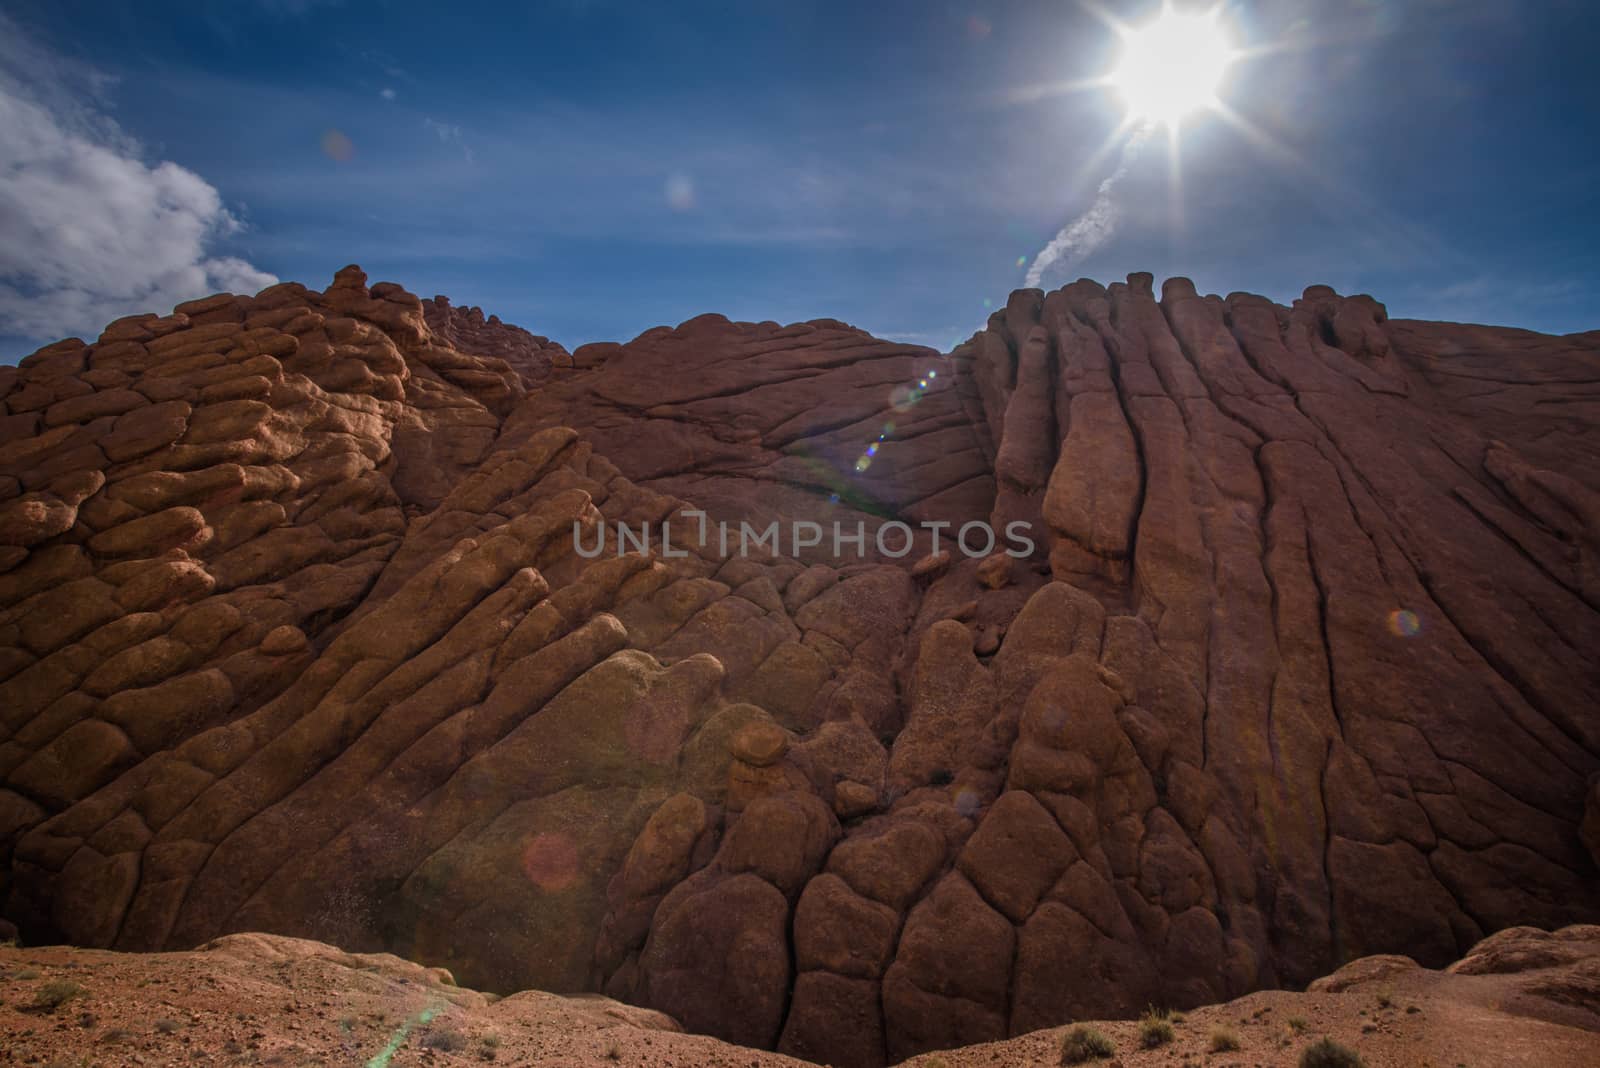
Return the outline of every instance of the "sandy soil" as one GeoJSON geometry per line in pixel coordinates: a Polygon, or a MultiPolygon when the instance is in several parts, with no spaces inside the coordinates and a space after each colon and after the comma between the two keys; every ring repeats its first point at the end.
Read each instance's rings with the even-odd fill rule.
{"type": "MultiPolygon", "coordinates": [[[[62,947],[0,948],[0,1063],[58,1068],[202,1065],[446,1066],[467,1064],[692,1066],[752,1068],[806,1063],[681,1032],[668,1016],[597,997],[562,997],[532,991],[501,998],[455,987],[448,974],[387,955],[358,955],[306,940],[252,934],[230,936],[191,953],[127,954],[62,947]]],[[[1600,1064],[1600,927],[1507,938],[1446,973],[1421,969],[1403,958],[1377,957],[1354,962],[1305,993],[1265,992],[1173,1017],[1173,1041],[1143,1049],[1138,1020],[1092,1024],[1114,1042],[1115,1054],[1099,1066],[1296,1066],[1305,1047],[1325,1035],[1359,1052],[1368,1067],[1589,1068],[1600,1064]],[[1213,1052],[1214,1035],[1222,1029],[1234,1036],[1238,1050],[1213,1052]]],[[[922,1056],[905,1063],[924,1068],[1058,1065],[1065,1026],[1001,1042],[922,1056]]]]}

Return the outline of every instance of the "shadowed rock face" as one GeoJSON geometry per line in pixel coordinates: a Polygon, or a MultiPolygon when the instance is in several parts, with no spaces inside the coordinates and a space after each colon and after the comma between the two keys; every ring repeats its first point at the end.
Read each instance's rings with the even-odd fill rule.
{"type": "Polygon", "coordinates": [[[1314,286],[1290,309],[1251,296],[1201,297],[1182,279],[1021,292],[951,355],[885,342],[837,322],[738,324],[713,316],[574,351],[349,270],[322,294],[293,284],[115,323],[92,345],[63,341],[0,373],[0,837],[6,914],[30,938],[136,950],[190,947],[231,931],[266,930],[411,957],[487,989],[595,990],[671,1013],[690,1029],[840,1065],[868,1066],[1080,1019],[1229,999],[1257,987],[1302,984],[1363,953],[1404,953],[1439,966],[1501,927],[1562,925],[1600,917],[1600,561],[1600,338],[1387,320],[1381,304],[1314,286]],[[1031,558],[938,556],[926,530],[904,557],[879,553],[871,534],[887,522],[950,523],[1030,524],[1031,558]],[[867,547],[742,556],[694,513],[732,523],[861,523],[867,547]],[[578,556],[573,536],[615,523],[653,524],[650,551],[578,556]]]}

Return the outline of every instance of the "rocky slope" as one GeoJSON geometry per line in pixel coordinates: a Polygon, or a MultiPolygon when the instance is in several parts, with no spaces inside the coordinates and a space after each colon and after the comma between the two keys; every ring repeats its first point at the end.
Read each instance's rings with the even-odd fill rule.
{"type": "Polygon", "coordinates": [[[669,1013],[690,1030],[835,1064],[870,1066],[1082,1019],[1222,1001],[1262,987],[1299,986],[1359,955],[1400,952],[1439,967],[1501,927],[1565,925],[1600,918],[1600,665],[1600,338],[1391,321],[1377,302],[1314,287],[1290,309],[1251,296],[1201,297],[1184,280],[1018,292],[974,339],[947,355],[878,340],[838,322],[738,324],[713,316],[569,353],[532,335],[350,270],[321,294],[292,284],[114,323],[93,345],[63,341],[0,373],[0,838],[6,914],[28,939],[139,951],[192,947],[229,932],[271,930],[448,967],[474,988],[593,991],[669,1013]],[[892,523],[966,523],[1030,524],[1032,558],[938,556],[925,526],[910,553],[883,552],[872,535],[892,523]],[[861,525],[864,547],[741,554],[717,538],[714,520],[861,525]],[[573,537],[615,523],[654,524],[648,550],[580,556],[573,537]]]}
{"type": "MultiPolygon", "coordinates": [[[[402,1068],[409,1065],[537,1065],[564,1068],[601,1064],[743,1068],[799,1068],[804,1062],[685,1033],[665,1015],[594,996],[564,998],[527,990],[502,999],[456,986],[450,974],[382,954],[351,954],[314,941],[239,933],[182,953],[132,954],[62,948],[0,949],[0,1064],[92,1065],[283,1064],[402,1068]]],[[[1167,1018],[1170,1034],[1146,1038],[1140,1023],[1117,1021],[1090,1025],[1112,1042],[1115,1059],[1092,1063],[1135,1066],[1184,1064],[1296,1066],[1306,1049],[1329,1039],[1358,1054],[1367,1068],[1465,1064],[1528,1068],[1588,1068],[1600,1043],[1600,927],[1574,927],[1553,934],[1520,927],[1496,934],[1444,972],[1424,969],[1404,957],[1361,958],[1301,993],[1266,992],[1167,1018]]],[[[914,1058],[917,1068],[1026,1068],[1061,1063],[1060,1049],[1079,1025],[914,1058]]]]}

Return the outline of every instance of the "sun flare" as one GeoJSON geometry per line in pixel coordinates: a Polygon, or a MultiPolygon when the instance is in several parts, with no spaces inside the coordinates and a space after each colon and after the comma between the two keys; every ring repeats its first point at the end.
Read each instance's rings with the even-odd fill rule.
{"type": "Polygon", "coordinates": [[[1121,62],[1111,79],[1128,107],[1130,117],[1138,121],[1174,125],[1192,113],[1215,105],[1222,80],[1235,54],[1215,10],[1205,13],[1181,13],[1165,7],[1159,17],[1142,27],[1122,29],[1124,47],[1121,62]]]}

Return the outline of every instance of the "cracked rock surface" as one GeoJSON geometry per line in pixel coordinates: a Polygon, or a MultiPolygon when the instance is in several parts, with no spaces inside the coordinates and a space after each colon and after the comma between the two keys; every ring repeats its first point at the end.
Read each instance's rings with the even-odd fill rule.
{"type": "Polygon", "coordinates": [[[291,283],[113,323],[93,344],[59,342],[0,375],[0,894],[25,939],[137,951],[190,948],[231,932],[272,931],[444,967],[480,990],[593,991],[670,1014],[691,1031],[851,1068],[1162,1005],[1184,1008],[1311,981],[1364,954],[1397,953],[1438,968],[1504,927],[1556,928],[1600,917],[1600,337],[1388,320],[1381,303],[1314,286],[1289,309],[1246,294],[1201,297],[1184,278],[1021,291],[949,355],[881,340],[838,322],[747,324],[708,315],[616,345],[562,346],[347,268],[321,293],[291,283]],[[975,523],[1032,531],[1024,559],[953,541],[975,523]],[[649,538],[590,558],[575,550],[620,522],[649,538]],[[737,528],[777,522],[784,548],[738,552],[737,528]],[[820,543],[789,552],[793,523],[824,527],[820,543]]]}

